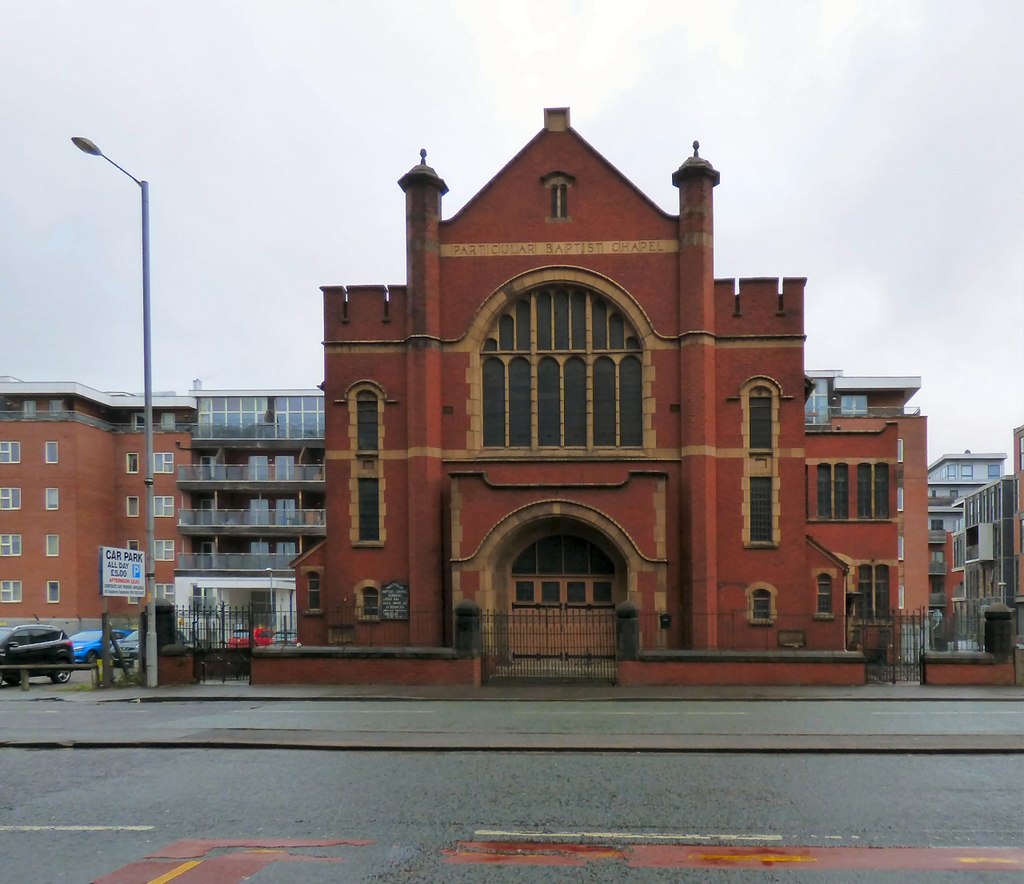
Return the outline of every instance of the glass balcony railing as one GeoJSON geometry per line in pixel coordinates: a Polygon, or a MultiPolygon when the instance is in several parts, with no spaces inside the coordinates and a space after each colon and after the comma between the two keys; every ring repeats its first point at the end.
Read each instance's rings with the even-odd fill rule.
{"type": "Polygon", "coordinates": [[[288,527],[321,526],[325,525],[325,509],[300,509],[280,511],[274,510],[253,510],[201,509],[199,510],[178,510],[178,525],[184,527],[234,527],[288,527]]]}
{"type": "Polygon", "coordinates": [[[875,406],[853,411],[845,410],[838,406],[830,407],[805,411],[805,424],[816,429],[828,429],[831,421],[844,419],[865,418],[890,418],[908,416],[920,416],[920,407],[892,406],[875,406]]]}
{"type": "Polygon", "coordinates": [[[178,466],[178,481],[190,482],[324,482],[324,466],[320,464],[291,464],[281,468],[271,463],[263,466],[224,464],[204,464],[178,466]]]}
{"type": "Polygon", "coordinates": [[[263,571],[267,569],[282,570],[288,569],[291,561],[298,553],[276,554],[229,553],[198,553],[196,554],[183,554],[178,556],[178,569],[183,570],[223,570],[246,571],[263,571]]]}
{"type": "Polygon", "coordinates": [[[251,440],[324,439],[324,423],[323,416],[300,421],[258,422],[240,425],[216,424],[195,424],[191,428],[193,438],[203,440],[251,440]]]}

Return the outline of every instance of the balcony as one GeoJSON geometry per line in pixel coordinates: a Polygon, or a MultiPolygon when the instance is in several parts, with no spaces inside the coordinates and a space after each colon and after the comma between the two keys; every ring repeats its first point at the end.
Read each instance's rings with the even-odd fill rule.
{"type": "Polygon", "coordinates": [[[182,509],[178,513],[178,525],[182,534],[190,535],[231,534],[307,535],[322,536],[326,533],[324,509],[258,510],[201,509],[197,510],[182,509]]]}
{"type": "Polygon", "coordinates": [[[178,571],[237,571],[264,572],[268,569],[279,570],[289,570],[291,561],[299,553],[285,554],[219,553],[200,553],[178,555],[178,571]]]}
{"type": "Polygon", "coordinates": [[[241,464],[204,464],[178,466],[178,485],[184,490],[203,490],[212,491],[215,487],[239,490],[268,490],[269,486],[276,486],[279,490],[321,488],[325,480],[325,473],[323,464],[290,464],[280,467],[272,463],[256,466],[241,464]]]}
{"type": "Polygon", "coordinates": [[[929,592],[929,599],[928,603],[930,608],[940,608],[945,607],[947,600],[944,592],[929,592]]]}
{"type": "Polygon", "coordinates": [[[929,530],[928,535],[928,544],[944,544],[948,533],[944,530],[929,530]]]}
{"type": "Polygon", "coordinates": [[[982,544],[980,545],[967,545],[965,555],[965,563],[989,562],[994,561],[994,557],[991,544],[986,545],[982,544]]]}
{"type": "Polygon", "coordinates": [[[241,441],[276,440],[318,440],[322,442],[325,436],[323,415],[319,415],[315,420],[311,418],[305,421],[258,422],[244,425],[210,424],[196,424],[191,427],[193,440],[241,441]]]}
{"type": "Polygon", "coordinates": [[[884,419],[890,419],[908,416],[920,416],[920,407],[892,406],[876,406],[856,411],[843,411],[841,407],[834,406],[805,413],[805,423],[807,431],[824,432],[833,431],[833,423],[837,421],[847,421],[861,418],[884,419]]]}

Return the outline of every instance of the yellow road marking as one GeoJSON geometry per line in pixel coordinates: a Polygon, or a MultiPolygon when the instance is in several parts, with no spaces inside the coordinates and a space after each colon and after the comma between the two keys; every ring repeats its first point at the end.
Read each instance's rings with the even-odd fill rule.
{"type": "Polygon", "coordinates": [[[1021,864],[1021,860],[1009,858],[965,857],[957,857],[957,861],[961,863],[996,863],[1016,865],[1021,864]]]}
{"type": "Polygon", "coordinates": [[[764,855],[756,854],[749,855],[735,854],[690,854],[687,858],[705,861],[718,861],[745,862],[749,861],[770,862],[817,862],[817,858],[804,856],[774,855],[768,854],[764,855]]]}
{"type": "Polygon", "coordinates": [[[188,861],[180,865],[157,878],[151,880],[146,884],[164,884],[178,877],[193,868],[201,864],[201,861],[188,861]]]}

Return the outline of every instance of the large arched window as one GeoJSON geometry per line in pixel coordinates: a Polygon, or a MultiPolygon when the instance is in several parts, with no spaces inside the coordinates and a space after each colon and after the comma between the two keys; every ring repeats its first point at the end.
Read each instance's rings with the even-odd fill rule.
{"type": "Polygon", "coordinates": [[[541,539],[527,547],[516,557],[511,568],[515,590],[513,607],[534,606],[569,606],[611,607],[614,601],[615,564],[600,547],[582,538],[571,535],[552,535],[541,539]]]}
{"type": "Polygon", "coordinates": [[[643,373],[639,336],[614,305],[595,292],[578,287],[557,285],[533,290],[509,305],[498,319],[482,347],[483,441],[485,448],[555,448],[640,447],[643,443],[643,373]]]}

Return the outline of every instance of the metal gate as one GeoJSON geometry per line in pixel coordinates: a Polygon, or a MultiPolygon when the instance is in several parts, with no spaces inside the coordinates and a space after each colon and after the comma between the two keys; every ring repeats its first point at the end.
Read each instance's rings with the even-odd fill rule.
{"type": "Polygon", "coordinates": [[[233,606],[217,604],[208,606],[194,606],[176,609],[176,621],[179,640],[192,648],[194,657],[194,674],[199,682],[249,681],[251,668],[251,651],[254,640],[254,623],[265,618],[257,616],[251,605],[233,606]]]}
{"type": "Polygon", "coordinates": [[[592,681],[614,683],[616,679],[615,640],[615,613],[612,607],[529,606],[516,608],[508,612],[483,612],[481,619],[482,643],[482,677],[485,682],[513,680],[592,681]]]}
{"type": "Polygon", "coordinates": [[[859,635],[859,645],[866,658],[866,680],[868,684],[875,683],[921,682],[922,656],[926,646],[929,627],[928,618],[921,612],[891,612],[887,617],[874,619],[855,624],[854,629],[859,635]]]}

